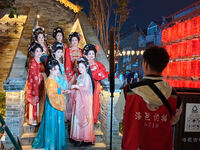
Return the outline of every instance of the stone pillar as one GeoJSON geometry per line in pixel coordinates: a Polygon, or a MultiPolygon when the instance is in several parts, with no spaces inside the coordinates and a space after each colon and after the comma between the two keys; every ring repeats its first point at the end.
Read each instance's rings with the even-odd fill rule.
{"type": "MultiPolygon", "coordinates": [[[[6,124],[15,138],[18,136],[20,138],[21,138],[22,132],[22,127],[24,122],[25,104],[25,89],[26,79],[27,73],[25,69],[26,57],[21,51],[17,51],[17,52],[12,68],[11,72],[9,76],[5,82],[4,80],[4,89],[6,93],[6,124]]],[[[11,147],[13,147],[10,140],[8,136],[6,134],[5,138],[5,142],[6,148],[11,147]]]]}

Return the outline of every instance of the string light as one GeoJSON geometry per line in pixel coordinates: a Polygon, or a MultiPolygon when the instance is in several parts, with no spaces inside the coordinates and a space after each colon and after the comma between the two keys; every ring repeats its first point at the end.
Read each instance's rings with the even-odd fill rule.
{"type": "Polygon", "coordinates": [[[67,7],[72,10],[75,12],[73,13],[77,13],[79,12],[84,8],[78,5],[73,4],[73,3],[68,0],[55,0],[58,1],[66,7],[67,7]]]}

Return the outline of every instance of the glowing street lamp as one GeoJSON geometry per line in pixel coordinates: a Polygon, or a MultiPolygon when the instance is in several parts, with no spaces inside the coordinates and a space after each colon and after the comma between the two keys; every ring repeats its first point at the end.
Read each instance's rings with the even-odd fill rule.
{"type": "Polygon", "coordinates": [[[126,51],[123,51],[122,54],[124,57],[126,55],[126,51]]]}
{"type": "Polygon", "coordinates": [[[133,49],[131,52],[131,55],[135,55],[135,51],[133,49]]]}
{"type": "Polygon", "coordinates": [[[137,52],[136,50],[136,52],[137,57],[140,53],[139,49],[137,52]]]}

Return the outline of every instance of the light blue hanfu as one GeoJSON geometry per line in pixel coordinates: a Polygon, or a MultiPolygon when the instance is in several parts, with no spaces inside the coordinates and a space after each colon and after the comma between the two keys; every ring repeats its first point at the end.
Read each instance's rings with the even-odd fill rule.
{"type": "MultiPolygon", "coordinates": [[[[64,75],[65,75],[64,66],[62,63],[59,63],[60,68],[61,72],[60,76],[57,76],[56,79],[57,83],[61,86],[61,89],[67,90],[68,88],[68,84],[67,80],[64,75]]],[[[65,96],[65,102],[66,100],[66,94],[65,96]]]]}
{"type": "MultiPolygon", "coordinates": [[[[60,111],[54,108],[50,103],[48,96],[47,96],[45,104],[45,109],[38,133],[32,145],[33,148],[44,148],[47,150],[63,150],[67,149],[66,139],[65,122],[65,116],[63,111],[60,111]]],[[[56,78],[56,82],[60,85],[61,88],[58,88],[58,94],[61,93],[61,89],[67,89],[68,87],[67,81],[65,80],[64,76],[64,67],[61,63],[60,65],[61,71],[63,71],[61,74],[62,74],[62,75],[56,78]]],[[[66,95],[65,97],[65,102],[66,100],[66,95]]]]}

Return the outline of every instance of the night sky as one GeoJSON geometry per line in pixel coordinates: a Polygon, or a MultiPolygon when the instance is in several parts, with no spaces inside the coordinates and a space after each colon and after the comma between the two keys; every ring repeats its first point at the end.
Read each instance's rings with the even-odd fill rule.
{"type": "MultiPolygon", "coordinates": [[[[123,28],[124,33],[127,29],[127,25],[130,29],[131,28],[136,24],[143,29],[147,27],[151,20],[152,21],[159,21],[161,20],[161,16],[168,16],[184,8],[193,3],[199,1],[197,0],[130,0],[129,4],[130,14],[128,19],[126,23],[124,23],[123,28]]],[[[76,3],[77,2],[82,6],[84,7],[84,11],[88,14],[89,10],[89,4],[87,0],[71,0],[71,1],[76,3]]]]}

